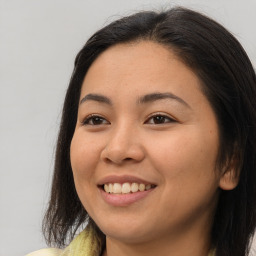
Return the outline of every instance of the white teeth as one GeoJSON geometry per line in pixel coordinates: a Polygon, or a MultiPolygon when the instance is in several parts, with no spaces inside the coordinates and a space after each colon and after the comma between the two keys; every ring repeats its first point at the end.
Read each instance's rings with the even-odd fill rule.
{"type": "Polygon", "coordinates": [[[145,188],[145,190],[149,190],[151,187],[150,183],[149,185],[148,183],[145,188]]]}
{"type": "Polygon", "coordinates": [[[108,193],[110,192],[109,189],[109,185],[105,184],[104,186],[104,190],[108,193]]]}
{"type": "MultiPolygon", "coordinates": [[[[109,189],[108,193],[113,193],[113,184],[109,183],[111,184],[108,184],[108,189],[109,189]]],[[[107,192],[106,189],[105,191],[107,192]]]]}
{"type": "Polygon", "coordinates": [[[125,194],[138,192],[138,191],[142,192],[150,189],[155,186],[150,184],[136,183],[131,183],[125,182],[127,183],[119,184],[121,183],[117,183],[111,184],[113,183],[106,184],[105,183],[103,187],[105,192],[109,193],[118,194],[125,194]]]}
{"type": "Polygon", "coordinates": [[[114,183],[113,187],[113,191],[112,189],[113,193],[118,194],[120,194],[122,192],[122,188],[121,184],[117,183],[114,183]]]}
{"type": "Polygon", "coordinates": [[[129,183],[124,183],[122,186],[122,192],[123,194],[130,193],[131,189],[131,187],[129,183]]]}
{"type": "Polygon", "coordinates": [[[137,192],[139,189],[139,185],[136,183],[132,183],[131,188],[132,193],[133,192],[137,192]]]}
{"type": "Polygon", "coordinates": [[[139,187],[139,191],[145,191],[145,184],[140,184],[139,187]]]}

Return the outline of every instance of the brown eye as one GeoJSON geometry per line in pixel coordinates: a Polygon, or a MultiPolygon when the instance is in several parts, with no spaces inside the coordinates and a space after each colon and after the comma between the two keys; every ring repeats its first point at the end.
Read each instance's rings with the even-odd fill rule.
{"type": "Polygon", "coordinates": [[[96,125],[94,126],[98,125],[109,124],[109,122],[107,120],[100,116],[94,115],[88,117],[83,121],[83,125],[96,125]]]}
{"type": "Polygon", "coordinates": [[[168,123],[175,122],[175,120],[169,117],[164,115],[158,115],[160,114],[152,116],[146,121],[146,123],[153,124],[163,124],[168,123]]]}

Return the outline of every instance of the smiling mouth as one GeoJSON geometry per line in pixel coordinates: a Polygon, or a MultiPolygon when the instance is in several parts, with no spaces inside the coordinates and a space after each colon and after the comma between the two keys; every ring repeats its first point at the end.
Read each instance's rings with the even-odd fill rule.
{"type": "Polygon", "coordinates": [[[124,182],[126,183],[108,183],[101,186],[101,187],[106,193],[113,194],[126,194],[140,192],[146,191],[152,189],[156,187],[157,186],[152,184],[134,183],[136,182],[132,183],[124,182]]]}

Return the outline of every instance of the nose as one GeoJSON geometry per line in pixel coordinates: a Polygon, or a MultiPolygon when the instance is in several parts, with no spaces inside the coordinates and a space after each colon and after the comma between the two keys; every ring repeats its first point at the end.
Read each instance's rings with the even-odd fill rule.
{"type": "Polygon", "coordinates": [[[124,125],[112,130],[110,135],[104,148],[101,153],[101,159],[107,162],[110,162],[116,164],[121,165],[127,162],[139,162],[144,159],[145,155],[142,143],[138,135],[137,131],[134,129],[124,125]]]}

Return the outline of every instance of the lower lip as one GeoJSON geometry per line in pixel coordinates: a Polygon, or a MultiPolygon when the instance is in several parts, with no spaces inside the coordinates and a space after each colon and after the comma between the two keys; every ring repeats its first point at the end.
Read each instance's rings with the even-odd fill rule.
{"type": "Polygon", "coordinates": [[[104,200],[104,201],[113,206],[127,206],[136,202],[148,196],[154,189],[150,189],[145,191],[132,193],[122,194],[112,194],[108,193],[101,189],[100,190],[101,194],[104,200]]]}

